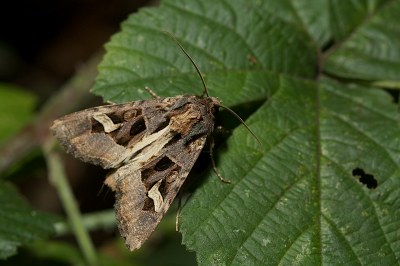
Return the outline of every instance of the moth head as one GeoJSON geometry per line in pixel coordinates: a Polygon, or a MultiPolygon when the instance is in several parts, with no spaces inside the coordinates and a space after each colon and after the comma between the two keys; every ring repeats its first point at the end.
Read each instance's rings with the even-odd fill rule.
{"type": "Polygon", "coordinates": [[[210,104],[210,109],[212,110],[210,110],[212,114],[216,114],[218,110],[221,105],[221,103],[218,98],[212,97],[207,97],[208,100],[209,98],[210,104]]]}

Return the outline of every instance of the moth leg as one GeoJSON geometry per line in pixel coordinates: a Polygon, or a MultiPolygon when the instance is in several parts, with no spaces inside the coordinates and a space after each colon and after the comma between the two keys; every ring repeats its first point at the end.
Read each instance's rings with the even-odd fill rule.
{"type": "Polygon", "coordinates": [[[214,140],[215,139],[211,138],[210,145],[210,155],[213,169],[215,173],[219,178],[222,182],[230,184],[231,182],[231,181],[224,178],[219,172],[216,166],[213,154],[214,144],[214,140]]]}
{"type": "Polygon", "coordinates": [[[176,217],[176,222],[175,227],[176,225],[176,231],[179,231],[179,219],[181,208],[181,194],[182,193],[178,192],[178,207],[176,217]]]}
{"type": "Polygon", "coordinates": [[[157,99],[161,98],[161,97],[157,95],[154,91],[152,91],[149,87],[145,86],[144,88],[153,98],[157,99]]]}

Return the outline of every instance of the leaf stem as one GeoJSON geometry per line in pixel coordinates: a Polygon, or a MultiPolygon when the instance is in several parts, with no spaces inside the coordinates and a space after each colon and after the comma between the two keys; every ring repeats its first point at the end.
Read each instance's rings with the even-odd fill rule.
{"type": "Polygon", "coordinates": [[[97,73],[97,67],[102,57],[102,53],[97,53],[88,61],[80,66],[74,76],[60,88],[60,90],[46,102],[35,118],[16,134],[0,147],[0,173],[3,173],[13,165],[23,159],[33,151],[41,146],[48,138],[48,129],[52,121],[56,118],[80,109],[91,106],[90,102],[96,98],[89,93],[89,88],[93,85],[93,81],[97,73]]]}
{"type": "MultiPolygon", "coordinates": [[[[115,212],[112,208],[108,210],[102,211],[82,215],[82,222],[87,231],[99,229],[107,230],[114,229],[116,225],[115,212]]],[[[72,229],[69,223],[61,221],[54,224],[57,235],[64,235],[70,233],[72,229]]]]}
{"type": "Polygon", "coordinates": [[[54,139],[50,138],[44,143],[43,148],[48,168],[49,180],[56,189],[68,218],[72,230],[79,244],[81,250],[88,265],[97,265],[97,259],[95,249],[87,231],[84,226],[82,219],[82,217],[76,202],[66,177],[63,165],[62,165],[60,156],[54,149],[54,139]]]}

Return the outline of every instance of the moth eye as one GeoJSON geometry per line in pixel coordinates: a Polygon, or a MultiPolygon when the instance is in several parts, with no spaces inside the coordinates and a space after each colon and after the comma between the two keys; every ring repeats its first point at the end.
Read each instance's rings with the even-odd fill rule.
{"type": "Polygon", "coordinates": [[[133,136],[134,136],[145,130],[146,128],[145,122],[143,117],[140,118],[140,119],[133,124],[130,130],[130,135],[133,136]]]}
{"type": "Polygon", "coordinates": [[[130,110],[126,111],[123,115],[123,117],[124,121],[128,121],[137,116],[138,115],[138,111],[136,110],[130,110]]]}
{"type": "Polygon", "coordinates": [[[164,157],[155,165],[154,169],[157,171],[163,171],[168,169],[175,164],[173,161],[171,161],[168,157],[164,157]]]}
{"type": "Polygon", "coordinates": [[[212,107],[211,110],[212,114],[216,114],[218,111],[218,107],[212,107]]]}

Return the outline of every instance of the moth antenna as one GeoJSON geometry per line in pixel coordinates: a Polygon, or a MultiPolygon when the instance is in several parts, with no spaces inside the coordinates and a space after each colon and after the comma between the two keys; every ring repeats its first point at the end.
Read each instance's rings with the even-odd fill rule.
{"type": "MultiPolygon", "coordinates": [[[[163,32],[173,39],[188,58],[191,62],[192,64],[195,68],[202,82],[204,90],[204,92],[209,98],[209,95],[207,87],[205,81],[201,72],[199,68],[192,58],[186,51],[184,48],[176,38],[173,34],[167,31],[163,30],[163,32]]],[[[242,118],[238,115],[231,109],[226,106],[220,104],[217,106],[219,106],[225,109],[235,116],[246,128],[252,135],[257,141],[260,145],[262,145],[260,140],[258,138],[246,124],[242,118]]]]}
{"type": "Polygon", "coordinates": [[[205,83],[205,81],[201,72],[199,68],[192,58],[191,57],[186,51],[180,43],[173,34],[167,31],[162,31],[174,40],[183,52],[188,58],[191,62],[192,64],[195,68],[200,78],[203,85],[204,90],[203,94],[204,96],[204,92],[209,98],[209,95],[207,87],[205,83]]]}
{"type": "Polygon", "coordinates": [[[175,225],[176,232],[180,231],[179,230],[179,220],[181,209],[181,194],[182,193],[178,192],[178,207],[176,216],[175,225]]]}
{"type": "Polygon", "coordinates": [[[252,130],[247,125],[242,118],[231,109],[228,107],[221,104],[218,104],[218,106],[223,108],[230,112],[233,115],[242,123],[251,134],[257,141],[260,145],[261,147],[262,145],[262,143],[261,142],[252,130]]]}

